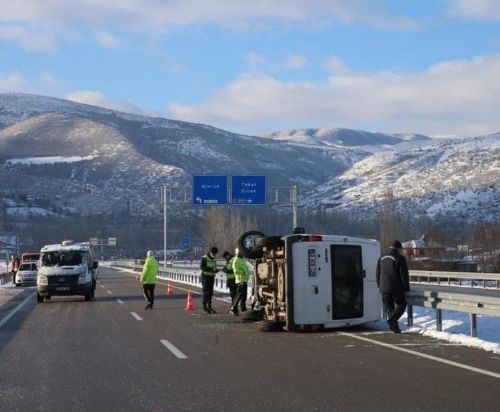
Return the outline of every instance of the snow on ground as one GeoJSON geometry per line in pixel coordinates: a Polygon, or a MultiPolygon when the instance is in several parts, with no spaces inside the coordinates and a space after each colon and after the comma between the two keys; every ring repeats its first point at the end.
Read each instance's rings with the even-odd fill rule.
{"type": "MultiPolygon", "coordinates": [[[[477,316],[477,333],[478,337],[475,338],[470,336],[470,322],[468,313],[449,311],[442,311],[442,332],[436,331],[435,310],[426,308],[417,307],[413,306],[413,311],[414,325],[408,329],[407,325],[407,317],[406,312],[400,320],[400,327],[404,333],[414,333],[461,345],[485,350],[500,354],[500,317],[477,316]]],[[[383,332],[388,330],[387,324],[384,319],[369,325],[370,329],[374,329],[383,332]]]]}
{"type": "Polygon", "coordinates": [[[72,163],[90,160],[94,159],[96,156],[89,155],[91,156],[70,156],[66,157],[62,156],[36,157],[28,158],[9,159],[5,162],[9,164],[34,165],[50,164],[65,163],[72,163]]]}
{"type": "Polygon", "coordinates": [[[6,212],[8,216],[21,216],[25,217],[30,215],[35,216],[53,216],[57,215],[57,214],[49,210],[37,207],[7,207],[6,212]]]}

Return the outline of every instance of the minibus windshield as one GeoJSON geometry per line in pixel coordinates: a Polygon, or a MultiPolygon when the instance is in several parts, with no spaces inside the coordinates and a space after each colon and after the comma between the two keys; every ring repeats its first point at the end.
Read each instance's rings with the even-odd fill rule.
{"type": "Polygon", "coordinates": [[[84,257],[82,252],[76,251],[55,251],[43,253],[42,258],[42,266],[71,266],[82,265],[84,257]]]}

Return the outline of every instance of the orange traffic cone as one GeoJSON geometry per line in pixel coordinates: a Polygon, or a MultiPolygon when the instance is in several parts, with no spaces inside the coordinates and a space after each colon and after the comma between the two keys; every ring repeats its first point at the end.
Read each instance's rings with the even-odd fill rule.
{"type": "Polygon", "coordinates": [[[170,282],[168,282],[167,287],[167,295],[173,295],[173,288],[170,282]]]}
{"type": "Polygon", "coordinates": [[[192,299],[191,293],[189,290],[187,298],[187,304],[185,309],[186,311],[190,311],[194,310],[192,299]]]}

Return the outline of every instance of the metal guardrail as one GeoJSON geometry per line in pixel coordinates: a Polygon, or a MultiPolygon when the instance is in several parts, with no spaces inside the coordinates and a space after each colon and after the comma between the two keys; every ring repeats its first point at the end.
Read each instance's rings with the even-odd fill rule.
{"type": "Polygon", "coordinates": [[[500,317],[500,296],[490,296],[476,295],[461,293],[454,293],[442,291],[436,291],[426,290],[424,291],[410,291],[407,296],[408,306],[407,312],[408,326],[413,326],[413,306],[418,306],[435,309],[436,313],[436,330],[442,331],[442,310],[448,310],[469,313],[470,317],[470,333],[472,337],[477,337],[477,315],[500,317]]]}
{"type": "Polygon", "coordinates": [[[2,285],[11,281],[12,280],[12,276],[11,272],[4,272],[0,273],[0,285],[2,285]]]}
{"type": "Polygon", "coordinates": [[[491,288],[496,289],[500,289],[500,274],[496,273],[459,272],[423,271],[412,270],[410,273],[410,283],[427,284],[432,284],[442,286],[462,286],[474,288],[483,288],[487,289],[491,288]]]}
{"type": "MultiPolygon", "coordinates": [[[[196,285],[201,285],[201,278],[200,269],[184,268],[177,268],[174,267],[170,268],[165,268],[167,269],[160,268],[158,272],[158,276],[163,279],[167,279],[180,282],[185,283],[196,285]]],[[[214,284],[215,288],[221,289],[225,289],[227,286],[226,281],[226,277],[223,275],[216,275],[214,284]]],[[[139,272],[142,270],[142,265],[138,265],[131,262],[125,262],[117,262],[116,266],[122,265],[135,270],[139,272]]]]}

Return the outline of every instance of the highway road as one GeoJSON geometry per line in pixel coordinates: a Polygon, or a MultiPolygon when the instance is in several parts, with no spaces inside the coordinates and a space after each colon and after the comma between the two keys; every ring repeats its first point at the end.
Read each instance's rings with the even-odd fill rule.
{"type": "Polygon", "coordinates": [[[224,313],[229,305],[223,300],[215,300],[217,315],[202,314],[199,289],[174,283],[174,296],[165,296],[165,281],[157,284],[157,301],[153,310],[145,311],[140,285],[131,274],[101,267],[96,300],[88,303],[81,298],[54,298],[49,302],[37,305],[33,288],[0,289],[0,411],[338,411],[384,411],[388,410],[423,411],[498,411],[500,402],[500,355],[439,341],[431,338],[405,333],[398,335],[373,330],[368,327],[317,333],[265,333],[257,331],[257,326],[224,313]],[[195,311],[185,312],[187,288],[193,290],[195,311]]]}

